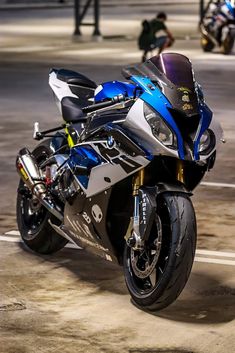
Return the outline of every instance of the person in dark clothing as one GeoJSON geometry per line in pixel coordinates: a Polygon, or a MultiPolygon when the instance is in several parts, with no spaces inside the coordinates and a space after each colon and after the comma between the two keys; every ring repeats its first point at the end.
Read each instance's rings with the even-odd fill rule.
{"type": "Polygon", "coordinates": [[[171,46],[174,42],[174,38],[171,32],[170,32],[165,24],[167,17],[164,12],[160,12],[154,19],[148,22],[149,21],[142,21],[143,29],[138,39],[139,48],[144,51],[142,58],[143,63],[146,59],[147,53],[152,50],[158,48],[158,55],[166,48],[171,46]]]}

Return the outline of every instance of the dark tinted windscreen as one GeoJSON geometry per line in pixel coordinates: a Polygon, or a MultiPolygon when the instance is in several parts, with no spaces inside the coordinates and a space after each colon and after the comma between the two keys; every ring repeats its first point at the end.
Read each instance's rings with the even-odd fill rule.
{"type": "Polygon", "coordinates": [[[191,64],[188,58],[180,54],[174,53],[164,53],[159,56],[153,57],[142,64],[126,68],[123,72],[124,76],[128,79],[136,75],[138,76],[149,77],[152,82],[156,84],[163,82],[165,84],[161,86],[161,90],[171,103],[173,108],[179,110],[188,116],[192,116],[198,113],[198,103],[196,91],[195,92],[194,78],[191,64]]]}
{"type": "Polygon", "coordinates": [[[193,88],[193,77],[191,64],[188,58],[180,54],[172,53],[163,53],[162,55],[153,57],[150,60],[155,67],[162,73],[174,84],[178,87],[182,87],[193,88]]]}

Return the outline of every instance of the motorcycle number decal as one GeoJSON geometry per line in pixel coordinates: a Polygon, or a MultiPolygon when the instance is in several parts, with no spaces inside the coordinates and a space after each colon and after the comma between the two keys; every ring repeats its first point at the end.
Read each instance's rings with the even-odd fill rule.
{"type": "Polygon", "coordinates": [[[82,215],[86,222],[89,224],[91,223],[91,219],[86,212],[83,212],[82,215]]]}

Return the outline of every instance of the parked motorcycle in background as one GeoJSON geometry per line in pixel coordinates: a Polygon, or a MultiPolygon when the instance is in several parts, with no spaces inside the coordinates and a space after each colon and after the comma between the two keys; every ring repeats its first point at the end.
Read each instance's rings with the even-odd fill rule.
{"type": "Polygon", "coordinates": [[[235,37],[235,0],[228,0],[222,1],[218,0],[214,0],[210,1],[205,11],[204,16],[200,25],[201,39],[201,43],[202,49],[206,52],[210,52],[216,47],[220,47],[222,54],[230,54],[233,49],[235,37]]]}
{"type": "Polygon", "coordinates": [[[17,205],[17,218],[19,230],[24,243],[35,252],[46,254],[57,251],[70,241],[109,260],[123,265],[127,287],[136,305],[149,310],[158,310],[167,306],[175,300],[183,289],[190,274],[196,247],[196,219],[190,196],[207,171],[213,168],[218,143],[222,137],[222,128],[212,117],[212,112],[206,104],[201,87],[195,80],[191,64],[188,58],[179,54],[166,53],[154,57],[142,64],[124,69],[123,73],[127,82],[113,81],[98,85],[83,75],[69,70],[52,69],[49,76],[49,82],[64,120],[64,125],[41,132],[35,123],[34,138],[43,141],[31,152],[25,147],[17,155],[16,166],[21,179],[18,190],[17,205]]]}

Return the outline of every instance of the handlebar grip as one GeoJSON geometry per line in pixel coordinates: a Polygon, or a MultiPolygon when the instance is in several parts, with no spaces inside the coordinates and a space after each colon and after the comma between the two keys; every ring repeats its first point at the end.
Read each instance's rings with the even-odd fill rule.
{"type": "Polygon", "coordinates": [[[121,94],[114,97],[110,100],[99,103],[96,103],[92,105],[82,108],[83,113],[89,113],[97,110],[100,109],[108,107],[114,105],[114,104],[122,102],[126,100],[126,97],[123,95],[121,94]]]}

